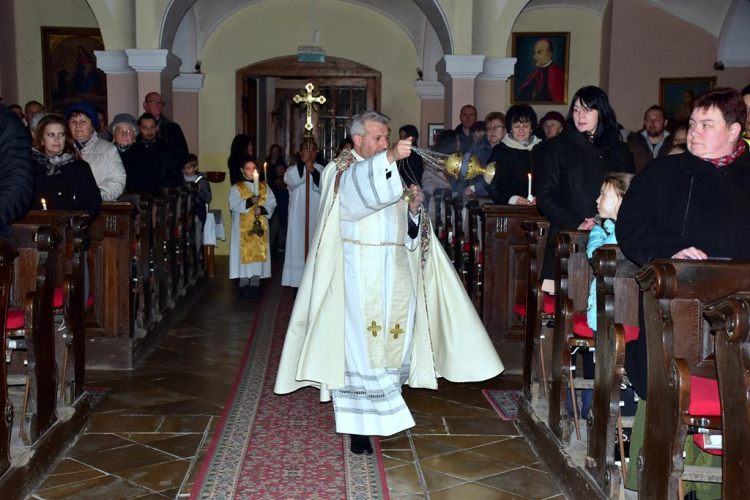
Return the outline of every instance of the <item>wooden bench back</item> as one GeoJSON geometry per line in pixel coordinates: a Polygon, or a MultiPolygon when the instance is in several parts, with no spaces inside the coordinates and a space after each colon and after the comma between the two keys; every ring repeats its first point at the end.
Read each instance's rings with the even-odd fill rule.
{"type": "MultiPolygon", "coordinates": [[[[4,358],[0,364],[0,406],[6,418],[0,418],[0,476],[10,468],[10,448],[12,429],[12,414],[7,410],[11,404],[8,393],[6,364],[4,358]]],[[[5,343],[5,332],[6,328],[13,274],[13,264],[18,254],[10,244],[0,238],[0,321],[2,321],[3,341],[5,343]]]]}

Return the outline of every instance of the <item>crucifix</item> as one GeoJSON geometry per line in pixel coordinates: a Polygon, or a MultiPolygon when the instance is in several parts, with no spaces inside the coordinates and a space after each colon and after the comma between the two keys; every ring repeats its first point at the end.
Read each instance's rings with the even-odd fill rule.
{"type": "MultiPolygon", "coordinates": [[[[313,93],[314,87],[312,83],[308,82],[305,87],[305,90],[294,96],[293,100],[296,104],[300,104],[306,110],[306,118],[303,148],[311,148],[314,139],[312,117],[313,110],[317,110],[318,106],[326,103],[326,98],[318,93],[313,93]]],[[[309,249],[309,213],[310,181],[311,179],[310,172],[306,164],[305,168],[306,176],[305,187],[306,191],[305,208],[305,259],[306,261],[309,249]]],[[[313,160],[313,169],[314,167],[314,158],[313,160]]]]}

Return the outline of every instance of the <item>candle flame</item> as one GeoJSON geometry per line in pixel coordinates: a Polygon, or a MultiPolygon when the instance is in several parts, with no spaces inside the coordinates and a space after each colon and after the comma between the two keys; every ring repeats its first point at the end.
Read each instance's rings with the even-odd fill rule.
{"type": "Polygon", "coordinates": [[[46,201],[44,198],[41,198],[41,202],[43,207],[43,210],[47,210],[47,206],[46,201]]]}
{"type": "Polygon", "coordinates": [[[531,173],[529,173],[527,174],[529,179],[531,179],[532,176],[531,173]]]}

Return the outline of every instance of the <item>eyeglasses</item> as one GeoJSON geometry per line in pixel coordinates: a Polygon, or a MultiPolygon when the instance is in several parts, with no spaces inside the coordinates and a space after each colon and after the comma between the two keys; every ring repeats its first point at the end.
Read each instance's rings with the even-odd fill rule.
{"type": "Polygon", "coordinates": [[[487,130],[491,131],[495,131],[505,129],[505,127],[501,125],[497,125],[499,126],[489,127],[487,127],[487,130]]]}
{"type": "Polygon", "coordinates": [[[160,100],[147,100],[146,103],[150,103],[151,104],[164,106],[165,104],[165,102],[160,100]]]}
{"type": "Polygon", "coordinates": [[[134,135],[134,132],[131,130],[128,129],[124,130],[117,130],[115,131],[115,135],[122,136],[134,135]]]}

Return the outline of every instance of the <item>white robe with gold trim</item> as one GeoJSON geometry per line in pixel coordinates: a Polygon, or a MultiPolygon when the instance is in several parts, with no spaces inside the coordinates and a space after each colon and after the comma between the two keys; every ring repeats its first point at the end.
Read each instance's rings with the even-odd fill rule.
{"type": "Polygon", "coordinates": [[[426,215],[420,215],[420,234],[416,240],[404,239],[406,260],[400,259],[396,249],[397,214],[406,214],[406,204],[400,198],[403,190],[395,164],[388,164],[384,152],[368,160],[359,161],[343,171],[336,191],[337,165],[333,161],[324,171],[322,182],[323,192],[315,234],[290,322],[275,387],[275,393],[284,394],[311,384],[321,388],[321,400],[329,401],[333,389],[336,408],[337,431],[369,435],[389,435],[414,425],[400,394],[400,385],[405,382],[412,387],[436,389],[438,375],[458,383],[485,380],[502,373],[503,366],[455,271],[434,235],[426,215]],[[373,283],[371,274],[378,269],[361,269],[362,247],[375,248],[381,256],[380,276],[373,282],[382,285],[382,315],[377,318],[380,336],[371,339],[363,310],[372,311],[371,296],[365,297],[369,306],[362,304],[362,280],[373,283]],[[391,304],[391,293],[403,296],[403,289],[391,288],[395,284],[406,287],[408,304],[406,325],[401,325],[404,333],[395,338],[389,315],[402,301],[391,304]],[[385,365],[372,369],[373,351],[384,350],[385,365]],[[379,227],[379,235],[361,234],[361,227],[379,227]],[[393,280],[396,275],[407,278],[402,282],[393,280]],[[380,240],[381,244],[372,244],[373,238],[380,240]],[[374,380],[379,386],[367,387],[374,380]]]}

